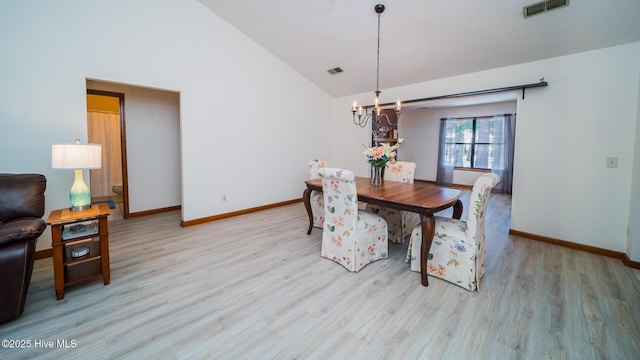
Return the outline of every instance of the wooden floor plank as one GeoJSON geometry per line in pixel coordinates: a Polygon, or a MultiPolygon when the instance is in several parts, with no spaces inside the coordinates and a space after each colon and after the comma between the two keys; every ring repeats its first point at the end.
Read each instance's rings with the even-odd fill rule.
{"type": "MultiPolygon", "coordinates": [[[[111,253],[111,284],[104,286],[99,279],[66,289],[64,299],[56,302],[51,258],[36,261],[24,313],[19,319],[0,325],[0,339],[31,340],[31,349],[0,348],[1,359],[141,359],[461,359],[640,359],[640,287],[638,277],[618,260],[509,235],[510,217],[510,196],[492,194],[487,217],[487,241],[486,272],[478,291],[473,293],[436,278],[430,278],[430,287],[421,287],[419,273],[411,272],[404,260],[408,244],[389,244],[389,259],[373,262],[355,274],[320,256],[321,231],[317,229],[306,236],[308,221],[304,206],[300,203],[185,228],[180,227],[180,215],[177,211],[124,220],[116,219],[109,222],[111,253]],[[34,349],[34,340],[75,340],[76,348],[34,349]]],[[[452,216],[449,209],[441,215],[452,216]]],[[[462,202],[469,198],[466,190],[462,202]]]]}

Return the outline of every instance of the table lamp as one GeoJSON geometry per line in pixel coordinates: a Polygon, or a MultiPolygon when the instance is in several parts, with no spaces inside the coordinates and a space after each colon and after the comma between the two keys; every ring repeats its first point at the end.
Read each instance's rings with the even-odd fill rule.
{"type": "Polygon", "coordinates": [[[76,139],[74,144],[52,144],[52,168],[57,169],[75,169],[75,180],[70,191],[71,211],[79,211],[87,209],[91,207],[91,198],[89,189],[83,179],[83,169],[97,169],[101,168],[101,144],[80,144],[80,140],[76,139]]]}

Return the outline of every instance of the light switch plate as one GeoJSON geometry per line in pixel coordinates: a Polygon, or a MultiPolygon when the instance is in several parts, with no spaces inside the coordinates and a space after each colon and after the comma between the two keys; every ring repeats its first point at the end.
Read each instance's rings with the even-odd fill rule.
{"type": "Polygon", "coordinates": [[[617,168],[618,166],[618,157],[607,157],[607,168],[617,168]]]}

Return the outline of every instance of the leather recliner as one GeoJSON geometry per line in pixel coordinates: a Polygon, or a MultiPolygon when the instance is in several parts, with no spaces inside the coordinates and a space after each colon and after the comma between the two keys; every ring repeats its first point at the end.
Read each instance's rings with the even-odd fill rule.
{"type": "Polygon", "coordinates": [[[46,181],[45,176],[37,174],[0,174],[0,324],[19,317],[23,311],[34,264],[36,243],[38,238],[46,228],[46,222],[41,218],[44,214],[46,181]]]}

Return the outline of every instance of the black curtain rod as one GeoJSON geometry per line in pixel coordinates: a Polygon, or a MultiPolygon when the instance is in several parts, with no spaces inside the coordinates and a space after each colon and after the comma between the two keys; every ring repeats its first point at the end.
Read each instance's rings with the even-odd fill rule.
{"type": "Polygon", "coordinates": [[[472,116],[458,117],[440,118],[440,120],[447,120],[451,119],[458,120],[472,119],[476,119],[493,118],[497,116],[510,116],[514,114],[507,113],[505,114],[486,115],[484,116],[472,116]]]}
{"type": "MultiPolygon", "coordinates": [[[[527,88],[543,87],[549,84],[545,81],[541,80],[540,82],[536,83],[513,86],[491,89],[483,90],[454,94],[433,97],[417,99],[402,101],[402,105],[433,100],[437,100],[453,98],[469,96],[503,92],[515,90],[522,89],[522,97],[524,100],[525,90],[527,88]]],[[[378,105],[381,107],[394,105],[397,103],[393,102],[394,103],[387,103],[378,105]]],[[[373,104],[363,108],[367,109],[373,107],[373,104]]]]}

